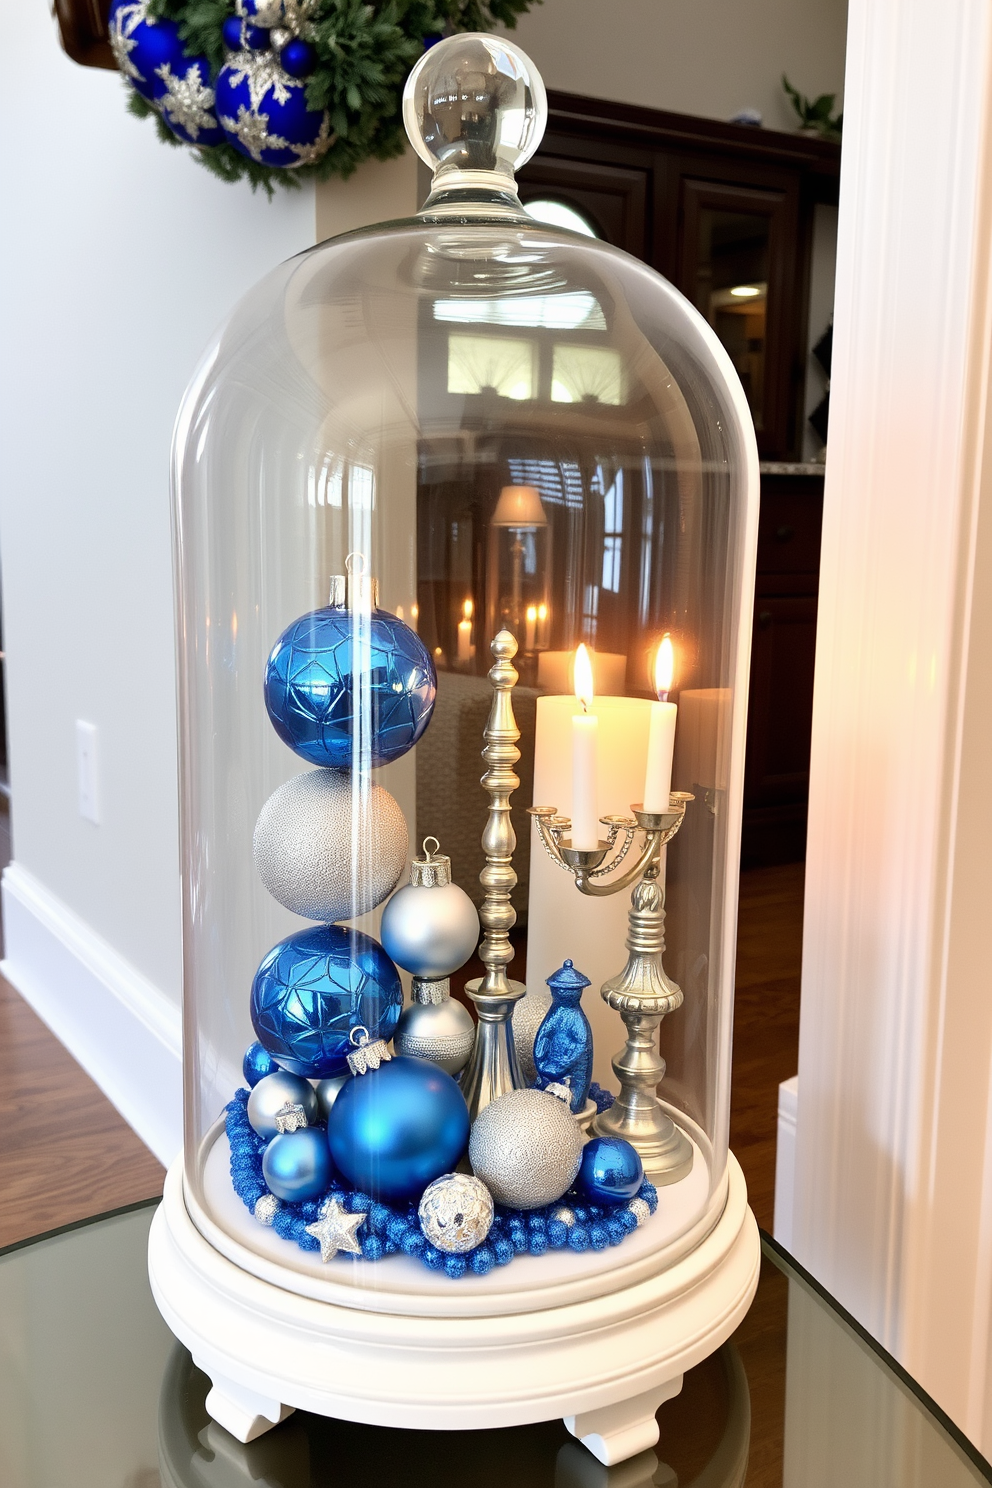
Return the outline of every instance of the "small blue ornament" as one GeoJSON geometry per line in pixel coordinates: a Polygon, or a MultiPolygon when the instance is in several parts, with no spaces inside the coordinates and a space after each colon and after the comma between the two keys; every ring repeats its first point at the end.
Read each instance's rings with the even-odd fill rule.
{"type": "Polygon", "coordinates": [[[357,1027],[365,1027],[374,1037],[391,1038],[402,1007],[402,987],[395,966],[375,939],[351,927],[323,925],[297,932],[280,942],[264,957],[255,976],[251,996],[251,1018],[258,1039],[283,1069],[315,1080],[346,1073],[350,1032],[357,1027]]]}
{"type": "Polygon", "coordinates": [[[284,46],[280,54],[280,61],[285,71],[295,78],[305,78],[313,72],[316,62],[316,54],[309,44],[298,38],[294,38],[284,46]]]}
{"type": "Polygon", "coordinates": [[[465,1152],[470,1131],[467,1105],[453,1077],[425,1060],[404,1056],[389,1059],[387,1053],[379,1055],[383,1063],[345,1082],[328,1116],[328,1140],[333,1161],[353,1186],[381,1201],[418,1199],[430,1182],[452,1171],[465,1152]]]}
{"type": "Polygon", "coordinates": [[[332,143],[329,114],[323,110],[312,110],[307,106],[303,81],[285,72],[272,50],[251,50],[249,45],[230,55],[218,74],[216,85],[216,113],[225,137],[242,154],[258,163],[276,167],[296,167],[319,162],[332,143]]]}
{"type": "Polygon", "coordinates": [[[301,757],[317,765],[352,769],[355,744],[354,656],[362,659],[362,685],[368,688],[372,728],[358,746],[368,748],[370,766],[384,765],[402,756],[418,741],[428,725],[435,702],[437,682],[432,658],[416,633],[396,617],[378,609],[367,614],[341,606],[328,606],[298,618],[278,639],[268,659],[265,677],[265,702],[271,722],[280,738],[301,757]]]}
{"type": "Polygon", "coordinates": [[[123,76],[138,93],[157,108],[169,129],[185,142],[202,146],[215,146],[224,139],[215,111],[215,95],[208,58],[188,51],[181,40],[177,24],[167,17],[149,15],[148,0],[112,0],[109,15],[110,42],[117,65],[123,76]]]}
{"type": "Polygon", "coordinates": [[[567,1084],[571,1092],[570,1106],[573,1113],[581,1112],[588,1098],[593,1066],[593,1039],[591,1027],[581,1006],[581,992],[590,985],[589,979],[575,969],[570,959],[546,981],[552,995],[552,1004],[536,1034],[533,1056],[538,1087],[543,1089],[552,1084],[567,1084]]]}
{"type": "Polygon", "coordinates": [[[275,1136],[266,1147],[262,1160],[263,1177],[271,1192],[282,1200],[292,1203],[315,1198],[324,1192],[330,1184],[333,1170],[325,1132],[316,1128],[307,1128],[275,1136]]]}
{"type": "Polygon", "coordinates": [[[644,1180],[643,1164],[635,1148],[626,1140],[616,1137],[594,1137],[584,1146],[576,1185],[593,1202],[617,1204],[636,1196],[644,1180]]]}
{"type": "Polygon", "coordinates": [[[225,47],[231,51],[239,50],[243,44],[243,23],[240,17],[235,15],[228,15],[222,25],[222,37],[225,47]]]}
{"type": "Polygon", "coordinates": [[[253,1088],[262,1079],[278,1070],[279,1066],[268,1052],[257,1040],[249,1046],[244,1055],[242,1067],[244,1077],[249,1087],[253,1088]]]}

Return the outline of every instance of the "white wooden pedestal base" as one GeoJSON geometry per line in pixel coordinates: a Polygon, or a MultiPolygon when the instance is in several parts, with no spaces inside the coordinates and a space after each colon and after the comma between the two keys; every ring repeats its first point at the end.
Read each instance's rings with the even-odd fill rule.
{"type": "Polygon", "coordinates": [[[173,1166],[149,1238],[149,1273],[155,1300],[167,1323],[213,1383],[206,1404],[211,1416],[243,1443],[255,1439],[296,1409],[364,1423],[405,1428],[456,1430],[502,1427],[563,1418],[567,1427],[607,1466],[652,1447],[659,1436],[654,1412],[681,1389],[682,1375],[726,1340],[746,1313],[757,1284],[760,1249],[742,1174],[732,1155],[727,1203],[714,1228],[687,1256],[633,1284],[610,1290],[611,1273],[604,1273],[601,1292],[576,1303],[527,1312],[501,1312],[496,1292],[489,1314],[425,1316],[375,1310],[375,1303],[344,1306],[299,1295],[249,1273],[218,1252],[194,1226],[185,1204],[180,1164],[173,1166]]]}

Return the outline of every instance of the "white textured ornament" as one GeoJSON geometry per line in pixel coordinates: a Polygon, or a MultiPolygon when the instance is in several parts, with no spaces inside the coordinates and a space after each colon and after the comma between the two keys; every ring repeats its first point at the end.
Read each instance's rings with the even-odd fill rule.
{"type": "Polygon", "coordinates": [[[525,996],[514,1004],[511,1024],[516,1054],[522,1075],[528,1084],[533,1084],[537,1079],[533,1054],[536,1035],[552,1004],[552,997],[546,986],[528,990],[525,996]]]}
{"type": "Polygon", "coordinates": [[[355,797],[348,773],[320,767],[297,775],[276,790],[261,809],[254,833],[253,848],[256,867],[266,888],[284,907],[305,918],[327,923],[363,914],[386,899],[403,872],[410,843],[404,814],[392,794],[377,784],[355,797]]]}
{"type": "Polygon", "coordinates": [[[486,1186],[479,1178],[467,1174],[454,1173],[441,1176],[429,1185],[421,1198],[418,1214],[423,1235],[439,1249],[450,1254],[461,1254],[474,1250],[486,1239],[492,1224],[494,1213],[492,1196],[486,1186]]]}
{"type": "Polygon", "coordinates": [[[567,1104],[546,1090],[524,1089],[507,1092],[484,1108],[475,1121],[470,1137],[469,1156],[474,1173],[485,1182],[497,1202],[520,1209],[534,1209],[556,1201],[569,1189],[578,1172],[583,1144],[581,1132],[567,1104]]]}

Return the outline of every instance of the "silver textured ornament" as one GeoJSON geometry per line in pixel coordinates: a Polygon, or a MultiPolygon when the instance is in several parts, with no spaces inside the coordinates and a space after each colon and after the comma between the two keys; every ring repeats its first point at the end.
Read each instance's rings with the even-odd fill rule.
{"type": "Polygon", "coordinates": [[[421,978],[432,980],[449,976],[469,959],[478,944],[480,929],[478,912],[466,893],[451,881],[451,858],[428,849],[428,842],[437,845],[437,839],[428,837],[424,843],[424,856],[413,858],[410,882],[393,895],[383,913],[380,936],[387,953],[402,968],[421,978]]]}
{"type": "Polygon", "coordinates": [[[645,1200],[636,1197],[628,1203],[629,1210],[635,1217],[638,1227],[642,1226],[651,1216],[651,1212],[649,1206],[645,1200]]]}
{"type": "Polygon", "coordinates": [[[280,1133],[279,1118],[286,1119],[289,1114],[286,1108],[301,1107],[307,1122],[315,1122],[318,1117],[318,1104],[313,1088],[306,1079],[281,1070],[262,1078],[252,1089],[247,1104],[248,1121],[257,1134],[269,1140],[280,1133]]]}
{"type": "Polygon", "coordinates": [[[357,1237],[357,1231],[368,1217],[365,1212],[350,1214],[345,1210],[341,1201],[337,1196],[331,1196],[320,1207],[318,1221],[306,1227],[306,1233],[318,1240],[320,1246],[321,1262],[326,1263],[337,1255],[339,1251],[356,1255],[361,1255],[361,1244],[357,1237]]]}
{"type": "Polygon", "coordinates": [[[522,1075],[528,1084],[534,1084],[537,1078],[534,1060],[534,1045],[537,1033],[552,1004],[551,992],[545,986],[528,990],[525,996],[515,1004],[512,1017],[512,1031],[517,1058],[522,1075]]]}
{"type": "Polygon", "coordinates": [[[425,1190],[419,1205],[418,1215],[423,1235],[437,1248],[450,1254],[462,1254],[475,1249],[486,1239],[492,1224],[494,1213],[492,1196],[482,1180],[467,1174],[453,1173],[436,1178],[425,1190]]]}
{"type": "Polygon", "coordinates": [[[271,1192],[261,1195],[255,1204],[253,1211],[254,1218],[261,1224],[268,1227],[273,1225],[276,1215],[282,1207],[282,1201],[271,1192]]]}
{"type": "Polygon", "coordinates": [[[348,773],[319,767],[296,776],[277,789],[263,805],[254,831],[253,848],[256,867],[266,888],[284,907],[305,918],[327,923],[363,914],[385,900],[402,874],[410,845],[405,818],[395,798],[381,786],[372,784],[366,794],[354,795],[348,773]]]}
{"type": "Polygon", "coordinates": [[[462,1004],[450,998],[448,977],[428,982],[416,976],[413,981],[412,1002],[401,1014],[393,1038],[394,1048],[398,1054],[422,1058],[455,1076],[463,1069],[472,1051],[475,1037],[475,1026],[470,1013],[462,1004]]]}
{"type": "Polygon", "coordinates": [[[326,1120],[333,1105],[343,1085],[350,1076],[346,1074],[321,1079],[313,1084],[321,1119],[326,1120]]]}
{"type": "Polygon", "coordinates": [[[534,1209],[558,1200],[571,1186],[579,1170],[583,1138],[567,1103],[548,1090],[522,1089],[505,1093],[482,1110],[471,1130],[469,1156],[474,1173],[485,1182],[497,1202],[520,1209],[534,1209]]]}

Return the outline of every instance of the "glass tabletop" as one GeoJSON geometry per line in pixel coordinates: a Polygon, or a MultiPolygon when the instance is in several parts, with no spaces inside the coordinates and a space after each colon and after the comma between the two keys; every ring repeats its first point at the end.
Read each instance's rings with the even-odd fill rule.
{"type": "Polygon", "coordinates": [[[765,1242],[759,1291],[748,1315],[728,1344],[686,1376],[682,1393],[661,1408],[659,1447],[614,1468],[604,1468],[556,1422],[523,1428],[469,1433],[438,1433],[366,1427],[297,1413],[262,1439],[244,1447],[209,1419],[203,1405],[209,1384],[161,1321],[148,1289],[145,1256],[153,1205],[142,1205],[0,1252],[0,1483],[6,1488],[322,1488],[335,1483],[351,1488],[436,1488],[446,1480],[476,1488],[788,1488],[959,1488],[992,1481],[992,1470],[929,1401],[771,1242],[765,1242]]]}

